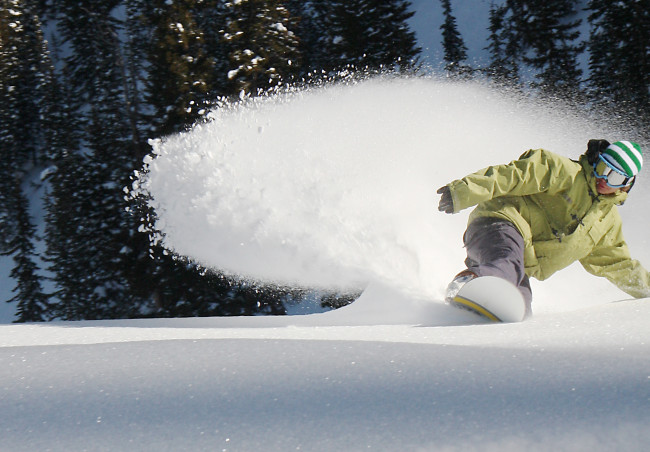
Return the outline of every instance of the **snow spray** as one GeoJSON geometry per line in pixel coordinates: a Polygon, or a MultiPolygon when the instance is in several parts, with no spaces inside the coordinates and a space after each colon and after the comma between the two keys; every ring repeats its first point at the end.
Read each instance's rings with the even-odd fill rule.
{"type": "Polygon", "coordinates": [[[556,108],[505,94],[478,82],[454,82],[433,77],[421,78],[380,77],[294,89],[220,105],[208,114],[209,119],[186,132],[153,141],[153,156],[148,158],[134,185],[135,192],[146,193],[155,212],[161,243],[171,251],[226,274],[285,285],[343,290],[361,288],[371,280],[439,300],[448,281],[463,267],[462,236],[470,209],[454,216],[437,212],[438,187],[488,165],[511,162],[527,149],[542,147],[576,159],[590,138],[609,137],[599,125],[556,108]]]}

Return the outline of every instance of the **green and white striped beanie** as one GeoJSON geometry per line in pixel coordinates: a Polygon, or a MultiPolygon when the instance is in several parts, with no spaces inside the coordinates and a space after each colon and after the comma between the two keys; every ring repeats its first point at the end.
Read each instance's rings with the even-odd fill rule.
{"type": "Polygon", "coordinates": [[[640,146],[636,143],[627,141],[618,141],[611,144],[602,152],[604,158],[611,164],[623,172],[629,177],[635,177],[640,171],[643,164],[643,159],[640,146]]]}

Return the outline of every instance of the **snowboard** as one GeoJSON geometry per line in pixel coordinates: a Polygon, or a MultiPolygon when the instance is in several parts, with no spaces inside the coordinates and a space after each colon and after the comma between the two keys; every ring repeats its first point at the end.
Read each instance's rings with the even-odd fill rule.
{"type": "Polygon", "coordinates": [[[450,303],[453,306],[471,311],[494,322],[519,322],[524,319],[526,310],[524,298],[518,289],[510,282],[502,278],[491,276],[483,276],[471,280],[464,285],[450,303]]]}

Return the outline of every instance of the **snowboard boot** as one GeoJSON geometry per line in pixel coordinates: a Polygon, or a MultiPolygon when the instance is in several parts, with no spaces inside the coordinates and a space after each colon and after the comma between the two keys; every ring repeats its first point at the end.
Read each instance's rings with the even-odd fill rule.
{"type": "Polygon", "coordinates": [[[445,294],[445,303],[451,303],[456,295],[463,286],[469,281],[478,277],[475,273],[467,269],[465,269],[456,275],[452,281],[448,284],[445,294]]]}

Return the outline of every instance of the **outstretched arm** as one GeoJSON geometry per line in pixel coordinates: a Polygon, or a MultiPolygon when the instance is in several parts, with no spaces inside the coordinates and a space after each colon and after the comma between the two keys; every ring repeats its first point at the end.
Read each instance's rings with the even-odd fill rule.
{"type": "Polygon", "coordinates": [[[636,298],[650,297],[650,275],[640,262],[631,258],[627,244],[623,239],[620,227],[616,232],[616,240],[611,244],[605,244],[596,247],[590,255],[580,260],[584,268],[590,273],[597,276],[605,277],[623,291],[636,298]]]}
{"type": "MultiPolygon", "coordinates": [[[[491,166],[452,182],[437,191],[442,195],[438,209],[450,214],[494,198],[504,196],[524,196],[551,190],[561,190],[574,179],[567,174],[563,174],[567,171],[567,165],[558,163],[560,157],[543,150],[530,150],[523,154],[519,159],[504,165],[491,166]]],[[[576,165],[576,171],[580,171],[580,167],[576,165]]]]}
{"type": "Polygon", "coordinates": [[[590,273],[599,276],[605,277],[623,291],[636,298],[650,297],[650,275],[640,262],[630,258],[626,246],[624,249],[619,247],[609,247],[611,248],[602,249],[595,253],[580,261],[585,269],[590,273]]]}

